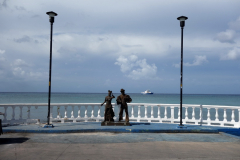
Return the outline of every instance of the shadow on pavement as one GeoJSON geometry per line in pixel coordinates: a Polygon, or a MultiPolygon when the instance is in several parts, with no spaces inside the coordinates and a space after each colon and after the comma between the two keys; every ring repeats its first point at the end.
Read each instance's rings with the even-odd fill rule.
{"type": "Polygon", "coordinates": [[[0,145],[5,144],[22,143],[26,141],[30,139],[29,138],[21,137],[17,138],[0,138],[0,145]]]}
{"type": "Polygon", "coordinates": [[[131,125],[150,125],[150,123],[131,123],[131,125]]]}

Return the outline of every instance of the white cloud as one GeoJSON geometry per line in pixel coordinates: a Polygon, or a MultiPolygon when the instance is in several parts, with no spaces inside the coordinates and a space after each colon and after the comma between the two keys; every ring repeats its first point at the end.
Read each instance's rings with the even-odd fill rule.
{"type": "Polygon", "coordinates": [[[235,60],[240,58],[240,48],[239,47],[235,47],[226,54],[222,54],[220,58],[220,60],[235,60]]]}
{"type": "Polygon", "coordinates": [[[72,34],[66,33],[68,34],[61,34],[54,36],[54,46],[53,44],[54,49],[58,53],[54,52],[57,58],[66,55],[66,54],[59,53],[63,51],[63,50],[67,51],[67,50],[72,52],[68,54],[75,52],[84,52],[89,54],[98,55],[104,55],[117,56],[124,55],[124,56],[133,54],[133,53],[155,55],[162,56],[167,55],[167,52],[169,44],[175,45],[172,39],[166,37],[148,36],[127,35],[115,34],[91,34],[87,35],[81,34],[72,34]]]}
{"type": "Polygon", "coordinates": [[[120,66],[121,68],[121,72],[126,73],[126,76],[130,78],[135,80],[144,79],[158,79],[157,74],[157,68],[154,63],[151,65],[147,64],[146,59],[138,60],[138,58],[136,55],[132,55],[128,57],[121,56],[117,59],[117,63],[116,61],[115,64],[120,66]]]}
{"type": "Polygon", "coordinates": [[[124,73],[127,71],[131,70],[132,68],[133,67],[137,65],[135,63],[138,58],[136,55],[132,55],[127,58],[123,56],[121,56],[117,59],[117,63],[116,61],[115,64],[120,66],[121,67],[121,71],[124,73]]]}
{"type": "Polygon", "coordinates": [[[217,40],[224,43],[234,43],[234,39],[236,38],[237,34],[234,30],[228,30],[230,29],[226,30],[225,32],[221,32],[217,34],[216,39],[217,40]]]}
{"type": "Polygon", "coordinates": [[[24,60],[20,59],[18,59],[14,60],[14,62],[12,64],[12,66],[29,66],[24,60]]]}
{"type": "Polygon", "coordinates": [[[203,63],[208,62],[208,61],[205,55],[203,56],[195,56],[195,58],[193,62],[194,63],[184,63],[185,66],[197,66],[203,64],[203,63]]]}
{"type": "Polygon", "coordinates": [[[16,76],[20,76],[18,75],[22,76],[26,73],[25,72],[22,68],[18,67],[14,68],[13,69],[13,74],[16,76]]]}
{"type": "Polygon", "coordinates": [[[0,54],[4,54],[5,52],[5,50],[0,50],[0,54]]]}
{"type": "MultiPolygon", "coordinates": [[[[190,62],[184,63],[182,64],[185,66],[195,66],[202,65],[204,63],[208,62],[208,61],[205,55],[204,56],[200,56],[196,55],[194,61],[193,59],[193,63],[188,63],[190,62]]],[[[180,64],[174,64],[173,66],[177,68],[181,67],[180,66],[180,64]]]]}
{"type": "Polygon", "coordinates": [[[144,60],[140,60],[136,62],[136,66],[137,64],[140,68],[131,71],[128,76],[129,77],[136,80],[141,79],[158,79],[157,74],[156,76],[157,72],[157,68],[154,63],[153,65],[152,63],[152,65],[147,64],[146,59],[142,59],[144,60]]]}

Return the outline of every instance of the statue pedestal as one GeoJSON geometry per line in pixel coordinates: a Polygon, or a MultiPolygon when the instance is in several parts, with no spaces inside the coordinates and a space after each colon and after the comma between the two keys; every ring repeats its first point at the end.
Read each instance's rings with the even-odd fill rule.
{"type": "Polygon", "coordinates": [[[102,121],[101,126],[131,126],[129,122],[103,122],[102,121]]]}

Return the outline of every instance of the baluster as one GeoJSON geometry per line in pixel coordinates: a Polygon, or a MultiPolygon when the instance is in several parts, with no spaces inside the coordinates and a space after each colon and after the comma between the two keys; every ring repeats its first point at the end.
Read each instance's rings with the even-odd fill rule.
{"type": "Polygon", "coordinates": [[[80,115],[80,110],[81,106],[78,106],[78,117],[76,118],[81,118],[80,115]]]}
{"type": "Polygon", "coordinates": [[[52,114],[53,106],[50,106],[50,119],[54,118],[53,117],[53,112],[52,114]]]}
{"type": "Polygon", "coordinates": [[[158,118],[160,119],[161,118],[160,115],[160,106],[158,106],[158,118]]]}
{"type": "Polygon", "coordinates": [[[231,122],[235,122],[235,120],[234,109],[232,109],[232,114],[231,118],[232,118],[231,122]]]}
{"type": "Polygon", "coordinates": [[[23,106],[19,106],[20,112],[19,116],[19,120],[22,120],[22,110],[23,106]]]}
{"type": "Polygon", "coordinates": [[[131,118],[134,118],[134,109],[133,111],[134,106],[131,106],[131,118]]]}
{"type": "Polygon", "coordinates": [[[12,120],[15,120],[15,106],[12,106],[12,120]]]}
{"type": "Polygon", "coordinates": [[[4,115],[4,121],[7,121],[7,110],[8,106],[4,106],[5,111],[3,117],[4,115]]]}
{"type": "Polygon", "coordinates": [[[216,112],[215,117],[215,121],[219,121],[218,108],[215,108],[216,112]]]}
{"type": "Polygon", "coordinates": [[[188,107],[185,107],[185,121],[188,120],[188,107]]]}
{"type": "Polygon", "coordinates": [[[74,118],[74,106],[71,106],[72,108],[71,114],[71,118],[74,118]]]}
{"type": "Polygon", "coordinates": [[[30,110],[31,106],[28,106],[28,112],[27,110],[28,114],[28,119],[30,119],[30,110]]]}
{"type": "Polygon", "coordinates": [[[171,123],[174,123],[174,106],[171,106],[171,123]]]}
{"type": "Polygon", "coordinates": [[[145,109],[145,118],[147,118],[147,105],[144,105],[145,109]]]}
{"type": "Polygon", "coordinates": [[[161,106],[158,106],[158,113],[159,123],[163,123],[162,122],[160,111],[161,106]]]}
{"type": "Polygon", "coordinates": [[[140,122],[140,117],[141,119],[140,114],[141,114],[140,111],[141,113],[140,108],[141,106],[139,104],[138,109],[138,117],[137,122],[140,122]]]}
{"type": "Polygon", "coordinates": [[[64,106],[65,110],[65,114],[64,119],[67,119],[67,110],[68,106],[64,106]]]}
{"type": "Polygon", "coordinates": [[[52,112],[53,108],[53,106],[50,106],[50,123],[52,123],[53,116],[52,112]]]}
{"type": "Polygon", "coordinates": [[[112,107],[113,113],[115,109],[115,106],[113,104],[112,107]]]}
{"type": "Polygon", "coordinates": [[[210,108],[207,108],[208,111],[207,116],[207,123],[209,126],[211,122],[210,117],[210,108]]]}
{"type": "Polygon", "coordinates": [[[180,120],[180,106],[178,109],[178,120],[180,120]]]}
{"type": "Polygon", "coordinates": [[[60,106],[57,106],[57,118],[60,119],[60,106]]]}
{"type": "Polygon", "coordinates": [[[165,106],[165,109],[164,118],[167,119],[167,106],[165,106]]]}
{"type": "Polygon", "coordinates": [[[87,107],[89,106],[85,106],[85,118],[88,118],[87,113],[87,107]]]}
{"type": "Polygon", "coordinates": [[[226,109],[224,109],[224,120],[222,121],[227,122],[227,118],[226,109]]]}
{"type": "MultiPolygon", "coordinates": [[[[100,110],[101,106],[98,106],[98,118],[102,117],[100,115],[100,110]]],[[[113,109],[115,109],[114,107],[113,109]]]]}
{"type": "Polygon", "coordinates": [[[94,106],[91,106],[92,108],[91,114],[91,118],[94,118],[94,106]]]}
{"type": "Polygon", "coordinates": [[[192,107],[192,120],[195,120],[195,107],[192,107]]]}
{"type": "Polygon", "coordinates": [[[116,119],[119,119],[120,107],[120,105],[117,105],[118,109],[118,111],[116,119]]]}
{"type": "Polygon", "coordinates": [[[238,113],[239,111],[238,116],[239,117],[237,127],[240,127],[240,109],[238,109],[238,113]]]}
{"type": "Polygon", "coordinates": [[[151,106],[151,118],[154,118],[153,113],[153,106],[151,106]]]}
{"type": "Polygon", "coordinates": [[[120,107],[120,105],[116,105],[118,106],[118,115],[117,113],[119,119],[120,107]]]}
{"type": "Polygon", "coordinates": [[[202,124],[202,105],[200,105],[200,114],[199,112],[200,116],[198,117],[200,117],[200,121],[202,124]]]}

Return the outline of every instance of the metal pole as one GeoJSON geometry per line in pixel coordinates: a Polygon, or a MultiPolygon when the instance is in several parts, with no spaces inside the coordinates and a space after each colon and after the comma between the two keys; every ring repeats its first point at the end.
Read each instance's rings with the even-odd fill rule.
{"type": "Polygon", "coordinates": [[[183,27],[181,27],[181,71],[180,86],[180,126],[184,126],[182,124],[182,91],[183,85],[182,87],[183,77],[183,27]]]}
{"type": "Polygon", "coordinates": [[[50,38],[50,55],[49,70],[49,84],[48,99],[48,118],[47,116],[48,120],[48,123],[47,123],[49,126],[50,118],[50,106],[51,92],[51,75],[52,61],[52,36],[53,22],[50,21],[51,25],[50,38]]]}

